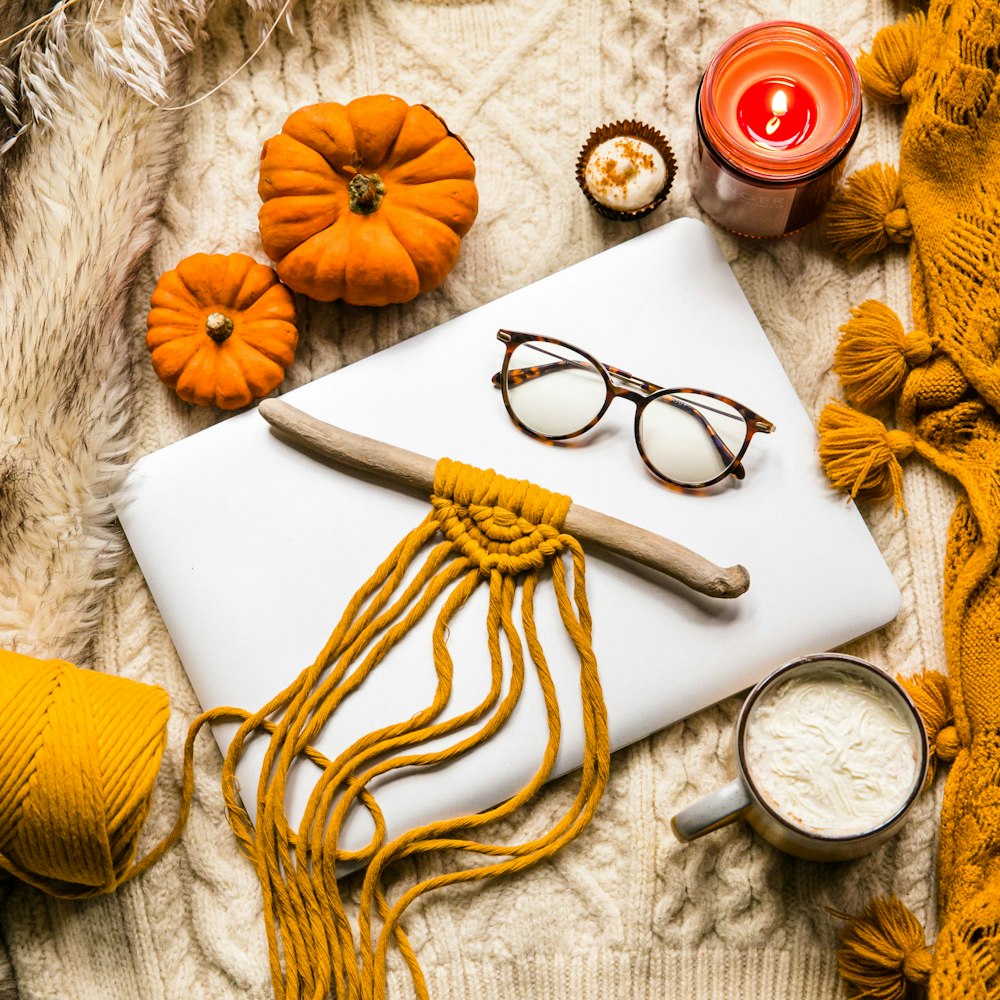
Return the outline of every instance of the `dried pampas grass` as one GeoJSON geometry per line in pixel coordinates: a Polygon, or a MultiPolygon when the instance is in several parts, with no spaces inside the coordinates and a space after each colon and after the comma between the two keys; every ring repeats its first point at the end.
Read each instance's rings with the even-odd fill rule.
{"type": "MultiPolygon", "coordinates": [[[[167,84],[170,68],[177,54],[190,51],[216,0],[61,0],[48,10],[30,0],[12,0],[0,16],[0,154],[7,151],[32,124],[51,125],[56,112],[73,105],[72,64],[81,59],[90,60],[102,79],[119,83],[156,107],[163,107],[168,100],[167,84]]],[[[240,0],[261,17],[262,40],[253,58],[287,14],[294,0],[240,0]]]]}

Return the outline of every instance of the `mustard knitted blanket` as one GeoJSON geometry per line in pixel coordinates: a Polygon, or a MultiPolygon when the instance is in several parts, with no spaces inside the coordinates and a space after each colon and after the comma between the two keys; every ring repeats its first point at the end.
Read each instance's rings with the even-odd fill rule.
{"type": "MultiPolygon", "coordinates": [[[[897,15],[894,0],[757,0],[739,5],[657,0],[299,0],[251,64],[214,95],[183,112],[156,111],[130,88],[165,68],[164,105],[183,105],[215,87],[253,53],[268,22],[240,2],[83,0],[65,12],[67,55],[11,68],[36,88],[20,108],[25,123],[61,74],[74,86],[51,119],[28,129],[0,162],[0,636],[4,646],[162,684],[173,697],[168,747],[146,834],[152,843],[176,816],[183,736],[198,708],[137,567],[106,522],[115,465],[178,439],[223,416],[183,404],[154,377],[143,342],[145,313],[155,277],[191,252],[245,252],[263,260],[256,226],[259,146],[297,106],[385,91],[432,105],[475,152],[482,211],[443,287],[404,306],[374,310],[303,302],[301,348],[286,387],[295,387],[676,216],[698,214],[684,176],[697,79],[720,42],[747,23],[786,16],[819,25],[856,52],[897,15]],[[629,116],[644,119],[668,135],[682,165],[666,205],[641,223],[621,225],[597,217],[575,185],[578,148],[595,125],[629,116]],[[108,49],[69,29],[96,13],[108,49]],[[141,29],[158,12],[163,59],[141,29]],[[171,43],[183,25],[194,47],[186,54],[171,43]],[[145,53],[144,71],[129,77],[128,64],[145,53]]],[[[783,857],[740,824],[685,847],[675,843],[667,823],[677,808],[724,780],[735,698],[614,756],[608,788],[587,833],[535,869],[489,888],[453,887],[413,907],[406,927],[434,999],[553,1000],[612,997],[829,1000],[838,994],[833,909],[857,913],[872,894],[897,894],[933,931],[936,792],[922,801],[899,837],[869,858],[829,868],[783,857]]],[[[17,885],[4,885],[0,923],[21,997],[66,1000],[242,1000],[272,996],[259,883],[224,821],[218,754],[206,739],[198,752],[199,788],[183,843],[147,874],[113,895],[78,904],[55,901],[17,885]]],[[[816,413],[838,385],[829,365],[838,325],[861,298],[907,301],[905,255],[845,268],[813,230],[781,242],[745,242],[718,231],[720,243],[807,408],[816,413]]],[[[907,520],[873,508],[864,512],[904,594],[899,618],[847,650],[905,675],[944,661],[940,585],[946,524],[954,503],[949,484],[924,465],[906,476],[907,520]]],[[[535,807],[506,821],[505,840],[529,840],[565,811],[576,791],[572,779],[549,786],[535,807]]],[[[899,143],[899,117],[869,107],[851,165],[891,158],[899,143]]],[[[38,14],[43,4],[0,2],[0,19],[38,14]]],[[[409,976],[397,966],[390,970],[390,997],[409,995],[409,976]]],[[[437,874],[428,860],[409,860],[408,884],[437,874]]]]}
{"type": "MultiPolygon", "coordinates": [[[[861,495],[892,495],[902,503],[901,460],[914,451],[958,482],[962,491],[948,530],[944,566],[944,629],[954,727],[937,739],[946,756],[955,758],[946,786],[941,821],[939,892],[942,925],[929,975],[934,998],[994,997],[1000,989],[1000,874],[995,849],[1000,833],[998,770],[1000,766],[1000,479],[1000,383],[997,372],[1000,281],[997,216],[1000,211],[1000,86],[1000,9],[994,2],[931,2],[926,17],[922,12],[880,32],[860,66],[868,94],[884,101],[909,102],[901,143],[898,191],[894,171],[875,167],[853,178],[833,214],[833,236],[840,249],[853,258],[875,248],[880,233],[900,240],[912,234],[911,270],[914,332],[904,337],[902,325],[889,308],[873,300],[861,304],[845,327],[835,360],[848,395],[861,408],[875,408],[897,395],[897,428],[887,432],[878,421],[835,404],[823,414],[821,451],[834,481],[861,495]]],[[[858,991],[872,986],[863,972],[854,979],[858,991]]]]}

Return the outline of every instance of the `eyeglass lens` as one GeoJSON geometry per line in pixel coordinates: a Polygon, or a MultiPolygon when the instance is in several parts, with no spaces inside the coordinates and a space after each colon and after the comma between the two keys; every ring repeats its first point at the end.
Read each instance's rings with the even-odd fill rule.
{"type": "Polygon", "coordinates": [[[527,342],[518,345],[511,353],[506,374],[506,392],[509,405],[519,421],[526,427],[544,437],[560,438],[581,431],[601,412],[607,397],[607,388],[602,373],[583,355],[564,345],[539,342],[527,342]]]}
{"type": "MultiPolygon", "coordinates": [[[[678,484],[694,486],[717,480],[733,466],[746,440],[747,426],[743,414],[721,399],[681,389],[653,397],[642,407],[638,423],[639,437],[648,462],[660,475],[678,484]]],[[[570,437],[586,428],[601,412],[607,400],[607,386],[602,372],[584,355],[563,344],[531,341],[515,346],[507,366],[505,386],[510,409],[523,426],[544,438],[570,437]]]]}
{"type": "Polygon", "coordinates": [[[729,404],[714,397],[686,391],[676,391],[653,398],[642,410],[639,421],[639,434],[643,449],[651,465],[664,476],[680,484],[693,485],[710,482],[722,476],[735,462],[745,442],[747,429],[744,417],[729,404]]]}

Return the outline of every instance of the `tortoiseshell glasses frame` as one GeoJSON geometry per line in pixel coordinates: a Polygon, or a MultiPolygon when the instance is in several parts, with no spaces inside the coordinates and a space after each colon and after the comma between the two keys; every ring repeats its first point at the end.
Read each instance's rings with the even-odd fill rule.
{"type": "MultiPolygon", "coordinates": [[[[773,433],[775,424],[730,397],[704,390],[685,387],[664,388],[618,368],[600,362],[585,350],[560,339],[524,332],[500,329],[496,338],[506,345],[502,369],[492,376],[492,384],[501,390],[505,407],[513,423],[526,435],[546,443],[554,443],[573,439],[592,429],[604,415],[613,400],[622,396],[635,404],[634,439],[642,460],[651,473],[664,483],[683,491],[695,491],[711,486],[730,476],[743,480],[746,473],[741,461],[755,433],[773,433]],[[604,402],[595,416],[583,426],[568,433],[553,435],[543,434],[524,423],[518,416],[511,402],[508,388],[533,380],[551,372],[574,367],[585,367],[536,345],[534,349],[553,358],[551,363],[509,370],[515,348],[526,343],[557,345],[585,358],[603,379],[606,391],[604,402]],[[725,466],[719,474],[704,481],[695,483],[680,481],[666,475],[653,464],[643,445],[641,429],[642,414],[646,407],[659,399],[685,411],[702,425],[725,466]],[[736,411],[743,419],[745,431],[742,443],[735,448],[725,443],[703,411],[713,409],[705,405],[696,407],[672,395],[676,393],[689,393],[717,400],[736,411]]],[[[728,416],[721,409],[714,412],[728,416]]]]}

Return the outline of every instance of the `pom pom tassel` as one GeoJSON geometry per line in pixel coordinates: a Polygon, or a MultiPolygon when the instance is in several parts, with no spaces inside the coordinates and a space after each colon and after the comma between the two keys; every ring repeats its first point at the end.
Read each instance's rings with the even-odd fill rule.
{"type": "Polygon", "coordinates": [[[930,975],[932,955],[926,944],[924,932],[918,920],[897,897],[872,900],[860,916],[852,918],[842,914],[837,914],[849,922],[838,934],[841,946],[838,952],[838,969],[847,986],[849,997],[876,1000],[904,1000],[913,995],[913,986],[926,986],[930,975]]]}
{"type": "Polygon", "coordinates": [[[869,409],[895,396],[901,388],[910,369],[927,361],[932,354],[932,343],[925,333],[915,332],[907,337],[896,313],[884,304],[875,300],[868,300],[852,309],[852,318],[840,328],[842,336],[835,353],[833,369],[839,376],[848,400],[863,409],[869,409]]]}
{"type": "Polygon", "coordinates": [[[933,781],[937,760],[952,761],[962,748],[954,722],[954,713],[951,702],[949,684],[946,676],[937,671],[926,670],[918,674],[908,677],[896,676],[907,692],[921,716],[927,733],[930,753],[927,783],[933,781]]]}
{"type": "Polygon", "coordinates": [[[914,450],[914,440],[909,434],[898,430],[888,430],[881,421],[834,401],[825,407],[819,418],[819,456],[827,475],[834,487],[849,492],[852,499],[859,497],[878,500],[893,499],[897,510],[906,510],[903,498],[901,461],[914,450]]]}
{"type": "Polygon", "coordinates": [[[865,92],[871,99],[884,104],[908,103],[914,95],[919,56],[923,42],[926,25],[926,15],[921,11],[917,11],[900,22],[881,29],[874,38],[871,53],[862,52],[856,62],[865,92]]]}
{"type": "Polygon", "coordinates": [[[835,251],[852,262],[881,251],[890,243],[899,244],[906,243],[912,238],[913,232],[905,205],[897,171],[891,165],[876,163],[857,171],[848,178],[844,186],[831,200],[826,212],[826,235],[835,251]]]}

